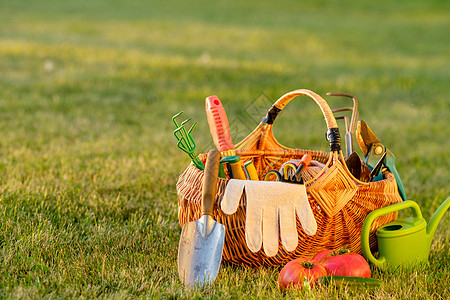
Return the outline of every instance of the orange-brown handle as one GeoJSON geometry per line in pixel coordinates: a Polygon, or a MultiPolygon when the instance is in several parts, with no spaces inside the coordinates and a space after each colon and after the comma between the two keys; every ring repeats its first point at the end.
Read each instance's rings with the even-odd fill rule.
{"type": "Polygon", "coordinates": [[[297,169],[293,177],[296,178],[299,173],[303,170],[307,168],[310,163],[312,159],[311,155],[305,153],[298,164],[297,169]]]}
{"type": "Polygon", "coordinates": [[[312,159],[311,155],[307,154],[304,154],[299,163],[298,164],[298,168],[302,168],[305,169],[310,163],[312,159]]]}
{"type": "Polygon", "coordinates": [[[322,97],[315,93],[309,90],[305,89],[299,89],[287,93],[280,97],[273,105],[269,110],[266,116],[261,121],[268,124],[273,124],[273,123],[277,116],[288,103],[294,98],[301,95],[305,95],[309,97],[315,101],[320,108],[325,119],[327,125],[328,131],[326,136],[330,144],[331,151],[340,151],[340,136],[338,126],[336,120],[332,111],[328,104],[322,97]]]}
{"type": "Polygon", "coordinates": [[[217,191],[217,184],[219,169],[220,156],[220,152],[215,149],[211,149],[208,153],[204,173],[203,183],[202,198],[202,215],[213,215],[213,211],[215,198],[217,191]]]}

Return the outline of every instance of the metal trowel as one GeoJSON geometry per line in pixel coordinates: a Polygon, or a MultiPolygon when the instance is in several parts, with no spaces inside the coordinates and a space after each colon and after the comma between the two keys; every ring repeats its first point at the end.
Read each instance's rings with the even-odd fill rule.
{"type": "Polygon", "coordinates": [[[178,272],[181,280],[188,288],[213,283],[218,273],[220,267],[224,245],[225,229],[224,225],[219,223],[214,220],[213,215],[214,202],[217,188],[220,154],[218,150],[213,149],[209,151],[204,172],[202,196],[202,214],[200,219],[184,224],[181,234],[178,252],[178,272]]]}

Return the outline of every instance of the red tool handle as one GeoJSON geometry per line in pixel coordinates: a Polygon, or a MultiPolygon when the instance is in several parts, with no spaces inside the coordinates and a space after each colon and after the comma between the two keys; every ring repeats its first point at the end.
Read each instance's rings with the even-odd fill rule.
{"type": "Polygon", "coordinates": [[[232,142],[229,125],[228,121],[227,116],[221,102],[217,96],[213,95],[206,98],[205,104],[205,108],[208,122],[211,134],[215,145],[220,152],[230,150],[235,148],[232,142]]]}

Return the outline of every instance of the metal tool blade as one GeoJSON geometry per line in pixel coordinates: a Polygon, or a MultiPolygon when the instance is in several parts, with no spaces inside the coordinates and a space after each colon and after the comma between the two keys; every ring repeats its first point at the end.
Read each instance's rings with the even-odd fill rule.
{"type": "Polygon", "coordinates": [[[361,165],[361,161],[357,153],[356,152],[352,152],[350,156],[346,159],[346,163],[347,167],[352,175],[356,178],[359,179],[361,178],[361,170],[362,166],[361,165]]]}
{"type": "Polygon", "coordinates": [[[181,280],[188,288],[192,288],[196,286],[202,286],[206,284],[214,282],[219,270],[222,256],[225,234],[225,227],[214,220],[213,216],[219,169],[220,151],[213,149],[208,152],[207,159],[204,172],[202,194],[202,215],[198,220],[184,224],[181,235],[178,251],[178,272],[181,280]]]}
{"type": "Polygon", "coordinates": [[[372,170],[369,176],[370,177],[370,181],[373,181],[375,177],[379,174],[384,163],[386,157],[386,153],[388,152],[384,152],[384,153],[379,160],[372,170]]]}
{"type": "Polygon", "coordinates": [[[366,157],[368,153],[370,148],[373,143],[380,143],[380,141],[371,130],[368,126],[364,120],[362,120],[358,122],[358,123],[356,131],[356,137],[358,144],[360,147],[362,152],[366,157]]]}
{"type": "Polygon", "coordinates": [[[217,222],[209,215],[203,215],[200,219],[195,221],[186,223],[183,227],[180,240],[178,254],[178,271],[180,278],[186,286],[192,288],[197,285],[200,286],[214,282],[219,270],[221,262],[224,244],[225,226],[217,222]]]}

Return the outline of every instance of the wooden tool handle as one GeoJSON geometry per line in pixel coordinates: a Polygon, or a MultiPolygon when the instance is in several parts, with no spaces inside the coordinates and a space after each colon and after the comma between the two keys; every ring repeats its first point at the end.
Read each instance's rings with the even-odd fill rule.
{"type": "Polygon", "coordinates": [[[213,215],[214,202],[217,191],[217,184],[219,168],[220,156],[220,152],[215,149],[211,149],[208,153],[204,173],[203,183],[202,198],[202,215],[213,215]]]}

